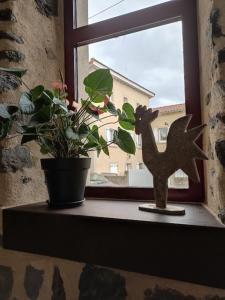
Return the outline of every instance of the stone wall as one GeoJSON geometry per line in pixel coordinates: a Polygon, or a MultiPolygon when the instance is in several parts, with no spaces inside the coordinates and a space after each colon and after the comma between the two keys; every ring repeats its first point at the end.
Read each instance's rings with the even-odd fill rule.
{"type": "Polygon", "coordinates": [[[56,300],[136,300],[225,300],[225,290],[213,288],[187,283],[122,271],[83,264],[54,258],[2,250],[0,248],[0,300],[45,300],[49,299],[56,300]]]}
{"type": "MultiPolygon", "coordinates": [[[[64,62],[63,51],[64,47],[63,36],[63,0],[39,0],[19,1],[9,0],[5,1],[1,0],[0,3],[0,67],[15,67],[28,69],[23,80],[29,88],[39,84],[43,84],[49,87],[51,82],[59,78],[59,70],[64,70],[64,62]]],[[[24,148],[21,148],[19,152],[27,155],[26,159],[33,162],[23,166],[23,168],[15,168],[15,165],[20,165],[24,158],[17,154],[18,152],[11,150],[7,152],[0,149],[0,207],[15,205],[28,202],[42,201],[47,200],[47,194],[44,182],[44,177],[40,169],[39,154],[38,148],[31,144],[32,155],[31,159],[24,148]],[[6,159],[5,154],[8,155],[6,159]]],[[[19,82],[15,82],[15,79],[0,72],[0,103],[17,103],[21,92],[27,88],[19,82]]],[[[7,144],[1,145],[7,148],[12,149],[20,142],[17,140],[9,140],[7,144]]]]}
{"type": "Polygon", "coordinates": [[[199,36],[200,56],[201,90],[202,103],[203,121],[208,124],[208,128],[204,138],[205,149],[208,154],[209,161],[205,163],[205,170],[207,203],[212,210],[216,213],[220,212],[220,217],[225,220],[225,170],[225,5],[224,0],[198,0],[199,16],[199,36]]]}

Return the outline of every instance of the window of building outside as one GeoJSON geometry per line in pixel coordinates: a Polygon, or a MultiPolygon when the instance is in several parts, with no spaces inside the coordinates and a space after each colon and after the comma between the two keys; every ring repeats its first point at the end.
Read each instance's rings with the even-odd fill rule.
{"type": "Polygon", "coordinates": [[[131,170],[132,170],[132,164],[130,163],[126,163],[125,167],[125,171],[128,172],[131,170]]]}
{"type": "Polygon", "coordinates": [[[166,143],[167,139],[168,132],[168,128],[166,127],[162,128],[159,128],[158,131],[158,139],[160,143],[166,143]]]}
{"type": "Polygon", "coordinates": [[[144,163],[138,163],[137,165],[137,169],[140,170],[146,169],[145,168],[145,167],[144,163]]]}
{"type": "MultiPolygon", "coordinates": [[[[159,152],[164,152],[166,148],[166,140],[169,128],[174,121],[188,113],[194,113],[192,124],[196,125],[200,123],[199,87],[198,74],[198,56],[196,26],[196,0],[146,1],[124,0],[114,6],[116,1],[107,1],[77,0],[76,12],[78,28],[72,31],[75,59],[75,93],[81,98],[85,96],[85,92],[83,88],[83,79],[87,73],[102,68],[109,68],[113,78],[113,101],[115,106],[119,108],[128,101],[136,109],[140,104],[159,111],[159,117],[151,124],[159,152]],[[126,13],[134,11],[130,15],[126,13]]],[[[142,197],[146,195],[147,189],[152,196],[153,179],[142,161],[141,137],[131,133],[137,146],[136,154],[129,156],[121,151],[117,146],[109,146],[110,156],[108,157],[101,152],[98,160],[96,154],[92,153],[92,165],[90,170],[89,179],[90,192],[100,196],[101,183],[105,191],[117,196],[138,194],[142,197]],[[91,179],[97,174],[103,175],[107,173],[110,164],[110,173],[116,174],[122,179],[115,182],[115,178],[106,177],[104,184],[91,179]],[[127,169],[131,165],[138,166],[137,168],[127,169]],[[108,191],[105,187],[109,187],[108,191]]],[[[176,174],[173,174],[169,181],[169,186],[174,192],[168,191],[172,195],[184,196],[195,193],[202,196],[203,188],[190,184],[187,176],[183,177],[183,184],[176,184],[176,174]]],[[[113,130],[119,126],[115,124],[108,128],[102,128],[101,134],[106,137],[107,142],[111,142],[113,138],[113,130]]],[[[200,165],[200,176],[204,173],[200,165]]]]}
{"type": "Polygon", "coordinates": [[[105,137],[107,142],[112,142],[113,140],[114,133],[114,129],[110,128],[106,128],[105,133],[106,131],[106,136],[105,137]]]}
{"type": "Polygon", "coordinates": [[[116,163],[110,163],[110,173],[114,174],[118,174],[118,164],[116,163]]]}

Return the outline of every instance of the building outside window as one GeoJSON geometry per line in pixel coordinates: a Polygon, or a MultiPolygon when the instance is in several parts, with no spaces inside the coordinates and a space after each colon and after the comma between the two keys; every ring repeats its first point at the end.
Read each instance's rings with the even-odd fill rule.
{"type": "Polygon", "coordinates": [[[162,128],[159,128],[158,131],[158,141],[161,143],[166,143],[167,139],[168,132],[168,128],[166,127],[162,128]]]}
{"type": "Polygon", "coordinates": [[[106,140],[107,142],[111,142],[113,139],[114,133],[114,129],[110,128],[106,128],[106,140]]]}
{"type": "Polygon", "coordinates": [[[118,174],[118,164],[116,163],[110,163],[110,173],[114,174],[118,174]]]}
{"type": "Polygon", "coordinates": [[[143,162],[141,162],[137,164],[137,168],[138,170],[142,170],[145,169],[145,166],[143,162]]]}
{"type": "Polygon", "coordinates": [[[132,164],[130,163],[126,163],[125,171],[126,170],[127,171],[132,170],[132,164]]]}

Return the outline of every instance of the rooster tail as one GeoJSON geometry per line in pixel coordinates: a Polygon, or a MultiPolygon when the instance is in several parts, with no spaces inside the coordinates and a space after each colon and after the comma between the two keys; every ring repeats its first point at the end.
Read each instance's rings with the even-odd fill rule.
{"type": "Polygon", "coordinates": [[[204,130],[207,125],[205,124],[203,125],[201,125],[196,127],[189,130],[188,130],[187,134],[189,138],[193,141],[197,140],[198,137],[202,134],[204,130]]]}
{"type": "Polygon", "coordinates": [[[199,181],[200,183],[200,179],[198,171],[195,160],[193,159],[191,160],[184,165],[183,165],[181,169],[187,174],[189,178],[193,180],[193,181],[198,183],[199,181]]]}

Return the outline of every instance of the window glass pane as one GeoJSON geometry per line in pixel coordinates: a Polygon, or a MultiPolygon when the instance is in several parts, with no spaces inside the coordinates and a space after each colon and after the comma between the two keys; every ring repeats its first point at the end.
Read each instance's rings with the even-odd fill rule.
{"type": "Polygon", "coordinates": [[[77,23],[78,27],[94,23],[125,14],[128,13],[149,7],[159,4],[167,2],[172,0],[77,0],[77,23]]]}
{"type": "MultiPolygon", "coordinates": [[[[124,103],[130,103],[135,109],[140,105],[145,105],[159,111],[159,116],[151,125],[155,142],[158,148],[159,152],[165,151],[167,144],[167,137],[171,124],[177,119],[185,115],[184,75],[183,62],[182,31],[182,22],[177,22],[172,24],[166,25],[119,37],[78,48],[78,60],[79,98],[86,98],[83,83],[84,74],[101,68],[109,68],[113,77],[114,82],[113,95],[111,98],[114,104],[117,108],[121,108],[124,103]]],[[[89,180],[90,185],[142,187],[153,187],[153,178],[144,164],[142,158],[142,147],[143,139],[141,135],[137,135],[133,132],[130,132],[136,145],[137,150],[135,156],[124,153],[115,145],[109,145],[110,157],[102,154],[98,157],[96,153],[92,153],[92,165],[89,180]],[[99,182],[96,181],[96,174],[100,177],[99,182]]],[[[188,188],[188,180],[187,176],[177,176],[178,173],[171,176],[169,183],[170,188],[188,188]]],[[[99,129],[100,132],[109,143],[113,138],[113,130],[118,128],[118,124],[113,124],[99,129]]],[[[104,121],[96,125],[102,126],[104,121]]]]}

